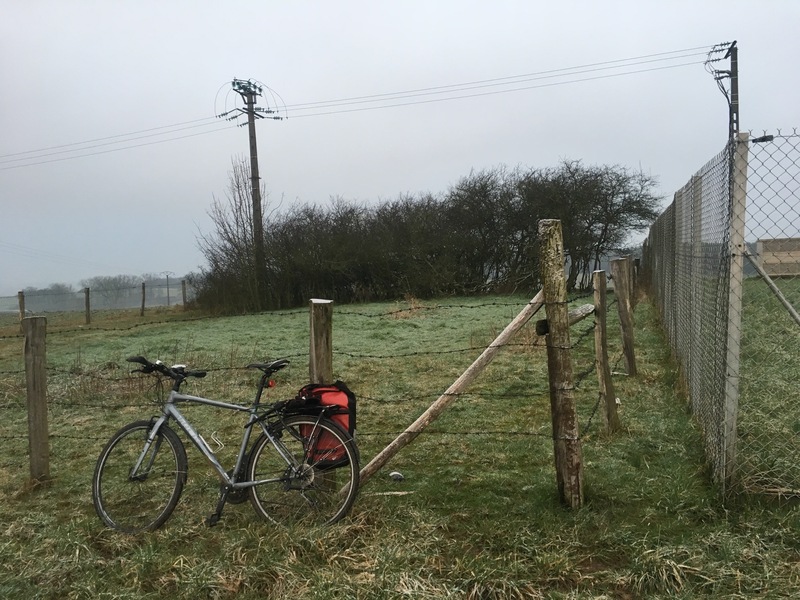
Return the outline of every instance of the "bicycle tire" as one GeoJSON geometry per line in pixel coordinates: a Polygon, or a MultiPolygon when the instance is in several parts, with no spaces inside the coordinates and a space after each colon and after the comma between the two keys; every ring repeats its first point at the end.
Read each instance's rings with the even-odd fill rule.
{"type": "Polygon", "coordinates": [[[348,514],[358,494],[359,464],[354,438],[336,423],[327,419],[318,420],[315,416],[300,415],[286,418],[274,432],[298,466],[292,468],[273,446],[269,438],[263,434],[254,443],[247,471],[249,481],[269,479],[275,480],[250,487],[251,504],[259,516],[279,524],[325,525],[335,523],[348,514]],[[323,431],[330,445],[323,452],[337,451],[345,457],[338,460],[336,468],[324,467],[324,456],[313,456],[323,431]]]}
{"type": "Polygon", "coordinates": [[[177,504],[186,481],[188,464],[185,449],[177,434],[165,424],[160,427],[158,434],[147,454],[144,463],[146,471],[135,478],[131,478],[131,471],[143,451],[145,442],[153,425],[150,421],[143,420],[128,424],[115,433],[103,449],[96,464],[92,482],[92,499],[97,514],[106,525],[116,530],[127,533],[136,533],[155,530],[167,520],[177,504]]]}

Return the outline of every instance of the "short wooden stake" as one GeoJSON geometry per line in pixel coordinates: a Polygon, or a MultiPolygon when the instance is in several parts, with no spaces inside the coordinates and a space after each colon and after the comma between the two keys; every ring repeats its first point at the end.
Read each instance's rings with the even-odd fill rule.
{"type": "Polygon", "coordinates": [[[324,299],[310,299],[310,340],[309,373],[310,382],[328,384],[333,382],[332,355],[332,323],[333,301],[324,299]]]}

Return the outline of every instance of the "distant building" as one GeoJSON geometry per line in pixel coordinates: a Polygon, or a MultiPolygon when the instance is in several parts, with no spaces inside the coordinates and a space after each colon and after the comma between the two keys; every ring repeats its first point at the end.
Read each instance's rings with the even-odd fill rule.
{"type": "Polygon", "coordinates": [[[800,276],[800,238],[776,238],[774,239],[763,239],[757,241],[756,250],[761,266],[770,277],[800,276]]]}

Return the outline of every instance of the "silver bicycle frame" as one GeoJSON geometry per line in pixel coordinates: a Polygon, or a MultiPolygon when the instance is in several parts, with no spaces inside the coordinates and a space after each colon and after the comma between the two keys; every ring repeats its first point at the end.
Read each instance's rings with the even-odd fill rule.
{"type": "MultiPolygon", "coordinates": [[[[259,418],[254,406],[246,406],[213,400],[197,396],[182,394],[173,390],[164,404],[162,416],[158,418],[149,432],[148,439],[138,461],[131,472],[132,478],[138,472],[144,460],[162,425],[172,418],[184,432],[212,466],[223,484],[228,486],[232,489],[242,489],[265,483],[279,481],[279,478],[242,482],[234,482],[207,443],[181,412],[175,404],[181,402],[200,404],[233,411],[250,413],[237,457],[233,472],[238,473],[241,467],[252,432],[252,425],[258,421],[264,434],[268,437],[276,450],[290,467],[299,467],[294,457],[287,452],[281,441],[274,436],[259,418]]],[[[153,460],[155,452],[149,461],[153,460]]]]}

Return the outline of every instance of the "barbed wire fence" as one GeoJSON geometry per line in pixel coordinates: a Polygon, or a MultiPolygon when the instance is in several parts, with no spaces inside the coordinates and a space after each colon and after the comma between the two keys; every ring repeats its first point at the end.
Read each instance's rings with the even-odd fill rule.
{"type": "MultiPolygon", "coordinates": [[[[116,428],[131,420],[158,413],[156,400],[166,392],[150,377],[130,374],[126,363],[119,359],[100,364],[76,363],[70,366],[48,366],[48,415],[53,463],[69,456],[74,461],[78,452],[86,453],[81,459],[93,463],[100,449],[116,428]]],[[[368,426],[359,428],[360,443],[375,449],[402,432],[403,415],[413,415],[437,397],[440,392],[421,389],[415,385],[411,364],[427,365],[453,362],[457,365],[485,348],[481,339],[476,338],[467,344],[444,338],[433,347],[412,349],[383,354],[364,352],[355,347],[334,350],[344,380],[356,380],[360,370],[366,369],[397,373],[397,379],[391,388],[371,390],[359,396],[361,419],[368,426]],[[390,406],[394,417],[388,421],[379,417],[390,406]],[[409,366],[408,381],[403,381],[402,365],[409,366]]],[[[26,472],[28,458],[24,448],[28,437],[26,429],[25,370],[21,367],[0,371],[0,473],[26,472]]],[[[541,421],[534,427],[521,427],[518,420],[511,426],[501,418],[497,422],[455,418],[424,431],[426,438],[453,437],[467,439],[492,437],[538,439],[546,446],[552,443],[549,417],[544,411],[541,421]]],[[[590,319],[581,326],[574,326],[573,353],[580,358],[576,365],[575,386],[585,390],[578,397],[582,436],[588,441],[598,429],[598,398],[590,377],[595,369],[592,336],[594,326],[590,319]]],[[[480,387],[458,395],[465,411],[485,411],[487,406],[500,413],[529,405],[532,395],[548,396],[547,376],[544,370],[537,383],[520,381],[521,388],[498,391],[491,386],[480,387]]],[[[357,327],[365,319],[400,323],[422,313],[456,311],[460,313],[519,308],[519,304],[494,302],[413,307],[374,312],[344,309],[337,311],[336,318],[342,328],[357,327]]],[[[208,370],[216,397],[236,396],[246,403],[253,388],[252,373],[229,363],[212,365],[208,370]]],[[[504,345],[506,353],[544,364],[545,345],[543,339],[529,333],[504,345]]],[[[308,360],[308,349],[286,348],[274,354],[292,359],[301,365],[308,360]]],[[[72,337],[92,334],[93,329],[66,329],[48,332],[48,338],[72,337]]],[[[308,310],[262,313],[265,318],[306,319],[308,310]]],[[[109,327],[96,329],[122,332],[147,326],[136,325],[132,327],[109,327]]],[[[214,410],[206,410],[211,425],[217,416],[214,410]]],[[[6,337],[23,339],[20,334],[6,337]]],[[[154,328],[164,323],[150,323],[154,328]]]]}
{"type": "Polygon", "coordinates": [[[112,312],[127,309],[139,309],[182,306],[185,310],[195,299],[196,291],[189,279],[165,281],[146,281],[133,286],[108,286],[101,288],[84,288],[76,291],[70,286],[59,285],[45,289],[25,289],[12,296],[0,296],[0,326],[11,323],[23,312],[26,316],[39,315],[47,315],[51,325],[65,325],[88,322],[90,318],[89,312],[95,315],[102,312],[112,312]]]}
{"type": "Polygon", "coordinates": [[[796,381],[800,351],[800,319],[795,308],[800,306],[800,134],[795,130],[755,136],[740,134],[675,193],[674,200],[652,227],[644,249],[644,267],[671,346],[678,361],[693,414],[703,430],[707,459],[725,494],[751,492],[800,497],[800,465],[796,459],[800,448],[800,406],[796,381]]]}

